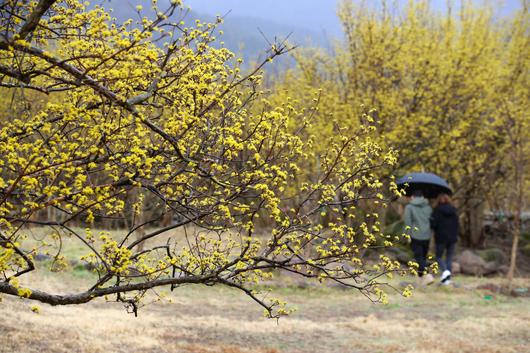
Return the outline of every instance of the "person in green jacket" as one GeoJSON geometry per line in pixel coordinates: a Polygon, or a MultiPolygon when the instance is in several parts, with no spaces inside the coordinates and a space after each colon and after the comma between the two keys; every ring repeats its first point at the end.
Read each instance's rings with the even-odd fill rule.
{"type": "MultiPolygon", "coordinates": [[[[432,213],[432,209],[428,201],[420,190],[414,191],[410,201],[405,208],[404,217],[404,222],[407,227],[407,233],[411,238],[411,246],[415,259],[419,266],[418,271],[418,276],[423,277],[426,273],[425,269],[427,266],[427,256],[431,235],[430,218],[432,213]]],[[[434,279],[431,274],[427,274],[424,279],[426,284],[432,283],[434,279]]]]}

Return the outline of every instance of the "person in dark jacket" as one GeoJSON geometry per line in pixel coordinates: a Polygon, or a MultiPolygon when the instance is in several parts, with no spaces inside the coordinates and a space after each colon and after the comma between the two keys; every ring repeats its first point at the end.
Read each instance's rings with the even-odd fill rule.
{"type": "Polygon", "coordinates": [[[459,222],[456,208],[452,205],[451,198],[446,194],[442,194],[438,196],[437,205],[434,209],[431,218],[431,227],[434,233],[436,249],[436,257],[439,267],[442,272],[441,279],[441,284],[449,284],[452,270],[452,258],[454,253],[458,235],[459,222]],[[445,260],[442,258],[445,252],[445,260]]]}

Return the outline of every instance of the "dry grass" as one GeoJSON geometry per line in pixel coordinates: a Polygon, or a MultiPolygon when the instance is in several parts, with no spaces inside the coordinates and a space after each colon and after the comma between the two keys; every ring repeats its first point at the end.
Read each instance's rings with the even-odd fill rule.
{"type": "MultiPolygon", "coordinates": [[[[191,286],[180,288],[167,297],[172,301],[154,302],[141,309],[138,318],[127,313],[121,304],[99,300],[83,306],[55,307],[40,304],[40,314],[33,313],[30,308],[33,303],[18,298],[4,297],[0,307],[0,333],[4,338],[0,347],[0,353],[126,352],[241,353],[278,353],[327,352],[332,353],[375,352],[405,352],[462,353],[525,352],[530,343],[530,298],[513,298],[500,295],[487,296],[473,288],[482,283],[500,283],[500,279],[478,279],[461,277],[456,279],[459,289],[434,286],[417,290],[412,298],[406,299],[394,294],[388,306],[373,304],[357,293],[337,288],[276,288],[277,294],[299,309],[297,313],[278,322],[261,318],[261,309],[242,294],[231,289],[220,287],[191,286]]],[[[86,288],[92,276],[88,271],[73,271],[73,275],[52,273],[44,270],[38,278],[30,274],[31,287],[58,293],[86,288]]],[[[85,251],[73,241],[66,241],[63,245],[64,254],[70,259],[76,259],[85,251]]],[[[292,278],[281,278],[282,284],[297,284],[292,278]]],[[[41,229],[35,229],[33,236],[40,239],[44,236],[41,229]]],[[[530,287],[530,279],[520,279],[520,286],[530,287]]],[[[29,286],[30,282],[23,280],[21,285],[29,286]]],[[[38,263],[44,268],[46,263],[38,263]]]]}
{"type": "MultiPolygon", "coordinates": [[[[0,332],[4,338],[0,348],[0,352],[54,353],[59,352],[153,352],[220,353],[343,352],[405,352],[462,353],[525,352],[530,341],[530,299],[500,296],[486,297],[484,292],[471,290],[479,283],[500,281],[493,279],[481,279],[459,278],[460,288],[431,287],[417,290],[410,300],[393,295],[390,306],[374,305],[358,294],[336,288],[308,289],[279,288],[277,293],[299,309],[292,317],[282,319],[278,322],[262,318],[260,309],[242,295],[230,289],[195,286],[180,288],[170,295],[171,302],[155,302],[140,310],[138,319],[127,313],[119,303],[99,301],[82,306],[52,307],[42,304],[39,315],[30,310],[31,303],[21,299],[5,297],[0,306],[0,332]]],[[[51,275],[40,284],[45,288],[64,292],[66,284],[75,287],[83,285],[83,277],[71,279],[51,275]]],[[[530,286],[529,279],[521,279],[521,285],[530,286]]]]}

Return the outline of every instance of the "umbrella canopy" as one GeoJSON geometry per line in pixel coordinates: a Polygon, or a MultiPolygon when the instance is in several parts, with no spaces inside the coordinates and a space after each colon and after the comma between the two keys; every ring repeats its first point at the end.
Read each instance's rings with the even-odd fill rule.
{"type": "Polygon", "coordinates": [[[412,195],[414,191],[421,190],[426,198],[434,198],[443,193],[452,194],[452,191],[447,182],[447,181],[435,174],[431,173],[410,173],[397,180],[397,184],[401,189],[405,189],[407,197],[408,196],[412,195]]]}

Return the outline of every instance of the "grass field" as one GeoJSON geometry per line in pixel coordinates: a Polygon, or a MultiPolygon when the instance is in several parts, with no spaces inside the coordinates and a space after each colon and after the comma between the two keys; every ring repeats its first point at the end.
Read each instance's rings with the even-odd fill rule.
{"type": "MultiPolygon", "coordinates": [[[[261,309],[239,292],[221,287],[190,286],[178,289],[167,297],[172,301],[154,302],[141,309],[137,318],[127,313],[121,304],[99,300],[82,306],[54,307],[40,304],[40,313],[31,312],[32,304],[23,299],[4,297],[0,307],[0,333],[3,337],[0,352],[48,353],[63,352],[187,352],[199,353],[214,352],[232,353],[253,352],[263,353],[298,352],[418,352],[457,352],[462,353],[527,352],[530,342],[530,298],[516,298],[493,294],[475,289],[480,283],[500,283],[500,279],[457,277],[458,288],[433,286],[417,289],[409,300],[393,294],[389,305],[373,304],[360,294],[338,288],[313,288],[279,287],[274,291],[298,309],[293,316],[276,321],[263,318],[261,309]]],[[[86,280],[82,274],[67,278],[51,274],[39,280],[42,288],[63,292],[67,287],[82,287],[86,280]]],[[[518,285],[526,287],[530,286],[530,279],[518,279],[518,285]]]]}

